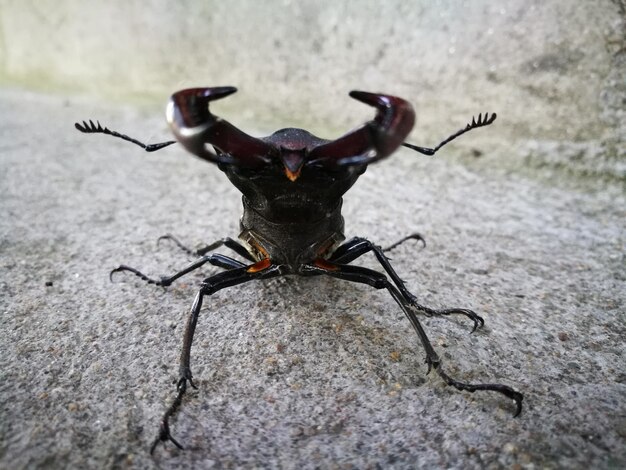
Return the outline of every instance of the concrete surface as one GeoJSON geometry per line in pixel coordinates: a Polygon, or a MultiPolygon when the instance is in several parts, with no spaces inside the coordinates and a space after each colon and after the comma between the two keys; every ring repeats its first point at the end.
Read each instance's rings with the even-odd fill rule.
{"type": "MultiPolygon", "coordinates": [[[[5,89],[0,92],[0,468],[623,468],[626,464],[626,382],[624,354],[626,271],[626,203],[622,186],[615,182],[567,180],[563,175],[528,178],[512,171],[488,170],[475,158],[460,166],[453,158],[463,147],[452,146],[435,159],[404,151],[370,168],[348,194],[345,209],[347,231],[386,245],[417,229],[428,239],[427,249],[406,243],[392,254],[394,266],[423,303],[434,307],[459,306],[475,309],[485,317],[487,327],[472,336],[464,319],[423,318],[423,323],[450,374],[461,380],[507,383],[526,394],[522,416],[512,419],[512,404],[497,394],[465,394],[446,387],[436,376],[425,376],[424,355],[408,322],[388,294],[330,279],[282,279],[224,290],[205,302],[193,350],[192,367],[200,389],[189,394],[172,430],[188,449],[160,448],[152,459],[147,451],[167,402],[172,396],[185,317],[201,279],[215,269],[193,273],[166,290],[146,285],[133,276],[119,276],[110,284],[107,272],[123,262],[155,275],[170,273],[190,260],[172,245],[154,246],[157,237],[170,231],[191,245],[237,234],[240,198],[218,169],[186,155],[177,145],[153,154],[107,136],[85,136],[73,130],[74,121],[94,117],[116,129],[152,142],[170,138],[159,109],[149,116],[134,109],[69,97],[61,98],[5,89]]],[[[456,128],[457,122],[439,121],[429,123],[441,129],[456,128]]],[[[466,137],[466,145],[475,145],[481,131],[466,137]]],[[[486,159],[504,157],[482,147],[486,159]]],[[[498,121],[488,131],[498,135],[498,121]]]]}
{"type": "Polygon", "coordinates": [[[624,354],[626,273],[626,5],[623,0],[574,1],[558,0],[333,2],[180,1],[112,2],[0,0],[0,468],[626,468],[626,382],[624,354]],[[148,286],[131,276],[108,281],[108,271],[123,262],[156,276],[173,272],[191,260],[172,245],[155,246],[157,237],[169,231],[191,245],[238,234],[239,196],[218,169],[192,158],[175,146],[150,155],[111,137],[79,135],[72,124],[93,117],[111,127],[152,143],[171,138],[162,117],[165,99],[180,87],[234,84],[241,92],[215,105],[214,111],[254,134],[263,135],[285,126],[301,126],[323,137],[334,137],[371,117],[371,109],[347,98],[351,88],[394,93],[415,103],[419,119],[410,141],[428,147],[465,124],[474,113],[494,110],[499,116],[493,127],[471,133],[432,159],[405,151],[371,167],[347,196],[344,212],[348,236],[361,235],[384,245],[417,230],[428,239],[426,250],[407,243],[392,254],[394,266],[420,300],[427,305],[471,307],[486,317],[487,327],[472,336],[464,319],[423,319],[425,328],[451,374],[460,380],[504,382],[526,393],[524,414],[512,420],[512,404],[496,394],[465,394],[445,387],[437,377],[424,375],[423,353],[408,322],[387,294],[329,279],[283,279],[224,290],[205,303],[192,354],[199,390],[190,393],[172,431],[189,449],[182,453],[168,445],[152,459],[146,452],[173,391],[184,320],[200,282],[213,268],[192,274],[166,290],[148,286]]]}

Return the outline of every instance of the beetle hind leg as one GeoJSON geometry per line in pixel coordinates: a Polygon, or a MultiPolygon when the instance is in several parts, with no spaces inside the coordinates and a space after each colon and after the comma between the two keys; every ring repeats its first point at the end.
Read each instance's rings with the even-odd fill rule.
{"type": "Polygon", "coordinates": [[[406,237],[384,249],[366,239],[357,237],[353,238],[336,249],[329,259],[329,261],[345,264],[349,263],[369,252],[373,252],[376,258],[411,307],[429,316],[446,316],[456,314],[462,315],[467,317],[473,321],[472,333],[484,326],[484,319],[472,310],[463,308],[433,309],[420,304],[417,299],[406,287],[404,282],[395,271],[385,253],[407,240],[414,239],[425,243],[421,235],[415,233],[406,237]]]}

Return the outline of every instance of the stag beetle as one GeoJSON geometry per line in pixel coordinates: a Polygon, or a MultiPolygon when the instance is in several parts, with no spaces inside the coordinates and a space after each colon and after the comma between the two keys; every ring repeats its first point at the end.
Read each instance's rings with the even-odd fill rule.
{"type": "MultiPolygon", "coordinates": [[[[402,145],[426,155],[433,155],[445,144],[472,129],[489,125],[496,119],[496,113],[482,115],[432,149],[404,143],[414,124],[415,116],[411,103],[394,96],[357,91],[349,93],[352,98],[376,108],[376,115],[373,120],[335,140],[324,140],[302,129],[286,128],[264,138],[252,137],[210,112],[208,103],[236,92],[233,87],[183,89],[172,96],[167,107],[167,120],[178,142],[194,155],[217,166],[243,195],[240,241],[226,237],[194,252],[170,235],[164,236],[189,253],[199,256],[197,260],[173,275],[154,279],[129,266],[121,265],[110,273],[129,271],[152,285],[165,286],[207,263],[225,269],[203,280],[192,306],[185,330],[175,398],[163,415],[158,434],[150,450],[152,454],[159,442],[170,441],[179,448],[184,449],[170,433],[169,422],[181,405],[188,384],[195,388],[190,367],[190,352],[196,326],[204,298],[224,288],[252,281],[287,275],[313,276],[326,275],[387,290],[412,324],[425,350],[428,370],[434,369],[445,383],[463,391],[473,392],[481,390],[499,392],[516,403],[515,417],[521,413],[523,395],[509,386],[498,384],[471,384],[455,380],[444,372],[441,361],[417,318],[417,311],[429,316],[461,314],[473,321],[473,331],[484,325],[483,319],[472,310],[459,308],[437,310],[421,305],[413,294],[409,292],[384,253],[410,239],[424,241],[419,234],[413,234],[384,249],[363,238],[354,238],[344,242],[344,221],[341,214],[342,196],[364,172],[369,164],[387,157],[402,145]],[[350,264],[370,251],[383,268],[384,273],[350,264]],[[221,246],[229,248],[246,261],[241,261],[212,251],[221,246]]],[[[136,144],[149,152],[158,150],[177,142],[171,141],[148,145],[95,123],[74,124],[80,132],[108,134],[136,144]]]]}

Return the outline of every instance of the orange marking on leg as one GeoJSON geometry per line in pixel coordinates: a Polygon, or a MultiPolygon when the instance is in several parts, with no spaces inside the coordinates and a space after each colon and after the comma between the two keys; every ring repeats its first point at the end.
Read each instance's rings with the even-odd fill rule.
{"type": "Polygon", "coordinates": [[[318,256],[322,257],[327,254],[334,245],[335,245],[336,241],[332,238],[319,248],[318,252],[318,256]]]}
{"type": "Polygon", "coordinates": [[[317,267],[327,271],[339,271],[340,267],[322,258],[318,258],[314,261],[314,265],[317,267]]]}
{"type": "Polygon", "coordinates": [[[271,262],[269,258],[266,258],[260,261],[259,261],[248,267],[246,271],[249,273],[255,273],[263,270],[266,269],[271,266],[271,262]]]}
{"type": "Polygon", "coordinates": [[[247,242],[252,246],[250,247],[252,247],[258,251],[264,258],[269,258],[269,254],[263,247],[263,246],[258,243],[256,239],[252,239],[247,242]]]}

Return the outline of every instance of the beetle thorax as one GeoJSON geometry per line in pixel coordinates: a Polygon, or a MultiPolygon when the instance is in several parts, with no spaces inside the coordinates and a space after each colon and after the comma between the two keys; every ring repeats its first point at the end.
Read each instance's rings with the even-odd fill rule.
{"type": "Polygon", "coordinates": [[[323,175],[305,168],[297,181],[290,181],[283,173],[280,165],[273,168],[266,168],[258,172],[243,172],[239,169],[232,168],[225,171],[230,180],[243,194],[243,215],[241,221],[241,239],[249,245],[260,258],[268,256],[276,263],[290,265],[295,269],[302,264],[309,262],[327,252],[344,239],[343,230],[343,218],[341,214],[342,196],[358,178],[359,174],[347,175],[323,175]]]}
{"type": "Polygon", "coordinates": [[[308,262],[327,251],[343,239],[343,219],[341,215],[342,196],[356,181],[365,170],[365,166],[344,168],[334,171],[318,166],[307,160],[308,149],[323,141],[304,131],[296,129],[285,129],[268,138],[281,150],[280,155],[258,169],[243,168],[233,165],[219,165],[230,180],[243,194],[243,216],[241,221],[242,239],[258,251],[260,257],[267,255],[275,262],[295,266],[308,262]],[[303,159],[297,170],[297,178],[291,178],[285,168],[289,160],[303,159]],[[282,145],[277,135],[288,140],[289,146],[282,145]]]}

